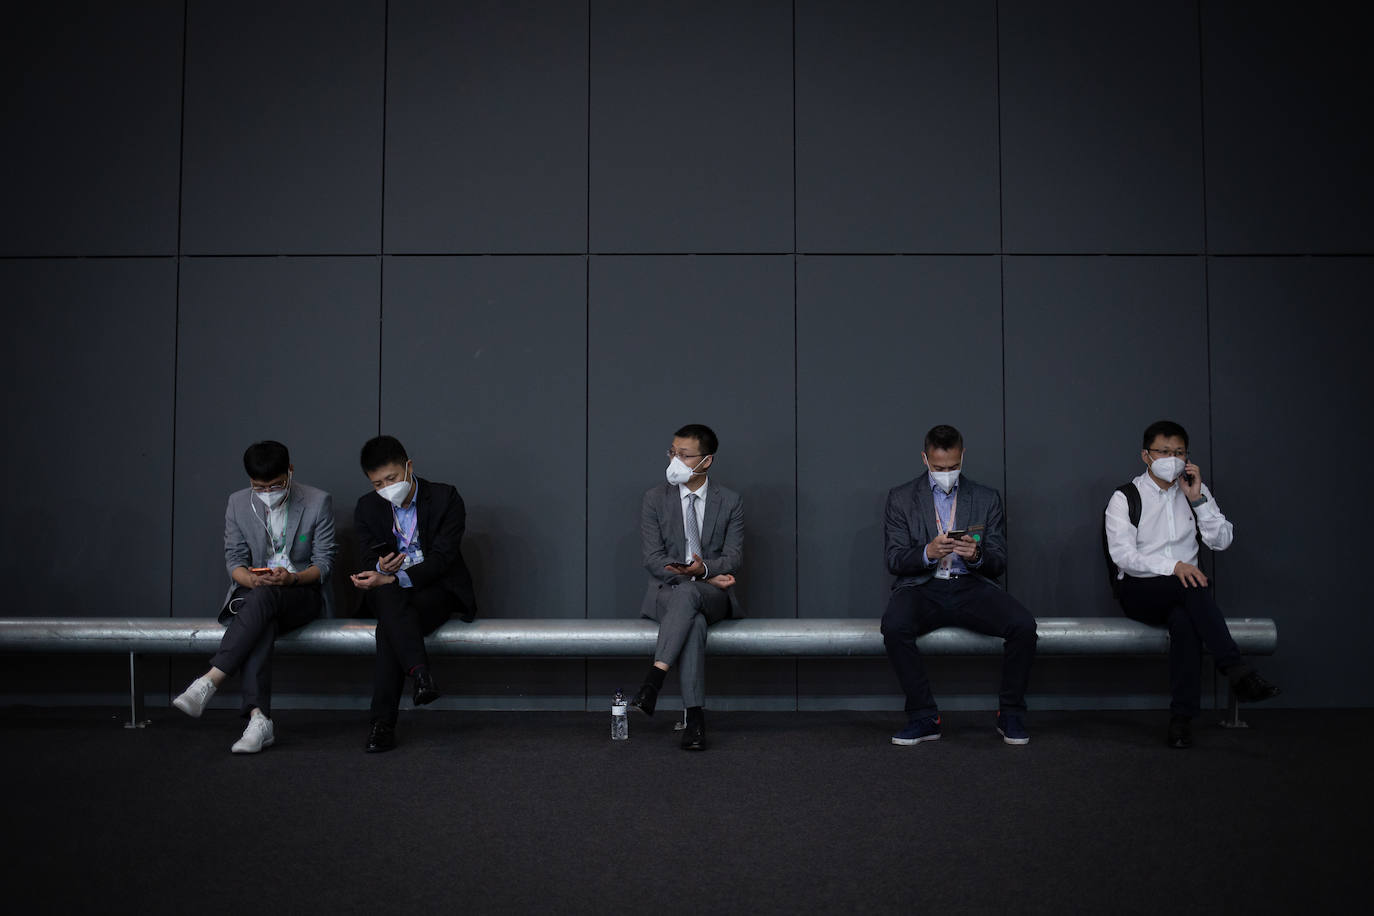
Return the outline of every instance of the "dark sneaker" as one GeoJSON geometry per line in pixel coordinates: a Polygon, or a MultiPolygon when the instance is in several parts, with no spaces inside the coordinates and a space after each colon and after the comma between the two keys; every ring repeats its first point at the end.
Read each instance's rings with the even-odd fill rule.
{"type": "Polygon", "coordinates": [[[891,738],[891,743],[895,745],[906,746],[914,745],[925,741],[938,740],[941,734],[940,730],[941,718],[937,715],[932,717],[925,717],[914,719],[902,730],[891,738]]]}
{"type": "Polygon", "coordinates": [[[1176,716],[1171,718],[1168,729],[1167,740],[1169,747],[1177,749],[1186,749],[1193,746],[1190,721],[1187,717],[1176,716]]]}
{"type": "Polygon", "coordinates": [[[1243,702],[1251,703],[1265,700],[1278,696],[1281,692],[1280,688],[1264,679],[1258,672],[1251,671],[1243,677],[1232,683],[1232,690],[1237,699],[1243,702]]]}
{"type": "Polygon", "coordinates": [[[997,716],[997,731],[1002,737],[1005,744],[1012,745],[1025,745],[1030,742],[1030,738],[1024,726],[1023,719],[1019,714],[999,712],[997,716]]]}

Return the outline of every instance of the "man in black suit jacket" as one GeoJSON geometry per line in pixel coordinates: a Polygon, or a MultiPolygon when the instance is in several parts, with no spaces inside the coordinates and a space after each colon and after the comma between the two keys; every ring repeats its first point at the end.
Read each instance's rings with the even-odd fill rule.
{"type": "Polygon", "coordinates": [[[961,476],[964,447],[962,435],[952,426],[938,425],[927,432],[922,453],[928,472],[889,492],[885,513],[885,550],[888,569],[896,577],[881,627],[887,653],[906,695],[907,727],[891,738],[894,745],[912,745],[940,738],[940,717],[916,643],[917,636],[941,627],[955,626],[1004,639],[1004,660],[996,728],[1008,745],[1024,745],[1030,741],[1024,725],[1026,691],[1037,638],[1035,621],[1027,609],[995,583],[1006,567],[1006,548],[1001,497],[997,491],[961,476]]]}
{"type": "Polygon", "coordinates": [[[460,550],[465,526],[465,505],[455,487],[418,478],[402,444],[392,436],[380,436],[366,442],[361,453],[361,466],[375,490],[359,498],[355,511],[355,531],[361,551],[363,571],[350,577],[355,586],[366,592],[377,618],[375,676],[367,752],[387,751],[395,746],[395,723],[406,676],[414,678],[413,702],[418,707],[439,698],[429,667],[423,640],[456,612],[467,622],[475,617],[476,605],[472,581],[460,550]]]}

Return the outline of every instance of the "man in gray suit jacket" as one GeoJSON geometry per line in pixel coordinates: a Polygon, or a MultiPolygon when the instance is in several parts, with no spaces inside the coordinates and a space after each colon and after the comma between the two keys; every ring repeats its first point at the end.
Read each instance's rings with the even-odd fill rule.
{"type": "Polygon", "coordinates": [[[964,447],[962,435],[952,426],[938,425],[926,434],[922,456],[928,472],[889,492],[885,513],[885,550],[888,569],[896,577],[881,627],[885,647],[906,696],[907,727],[891,738],[895,745],[912,745],[940,738],[940,718],[915,638],[939,627],[955,626],[1004,639],[1004,658],[997,727],[1007,745],[1024,745],[1030,741],[1024,725],[1026,691],[1037,638],[1035,620],[1027,609],[995,583],[1006,567],[1006,547],[1001,499],[997,491],[961,476],[964,447]]]}
{"type": "Polygon", "coordinates": [[[652,665],[631,707],[651,717],[668,668],[678,664],[687,722],[680,745],[687,750],[705,750],[704,705],[704,673],[707,626],[729,616],[743,617],[733,586],[742,561],[744,529],[742,499],[738,494],[706,479],[719,444],[711,428],[695,423],[678,429],[668,452],[667,484],[653,487],[644,494],[641,512],[642,562],[650,578],[640,615],[661,623],[652,665]]]}
{"type": "Polygon", "coordinates": [[[193,717],[199,717],[213,694],[229,675],[243,671],[241,715],[249,720],[242,737],[230,749],[235,753],[257,753],[275,742],[271,711],[271,659],[275,637],[315,618],[332,605],[329,582],[335,550],[332,502],[329,493],[295,482],[287,448],[277,441],[262,441],[249,446],[242,459],[251,486],[230,495],[226,509],[224,543],[226,566],[231,582],[218,620],[228,626],[210,668],[173,701],[175,706],[193,717]]]}

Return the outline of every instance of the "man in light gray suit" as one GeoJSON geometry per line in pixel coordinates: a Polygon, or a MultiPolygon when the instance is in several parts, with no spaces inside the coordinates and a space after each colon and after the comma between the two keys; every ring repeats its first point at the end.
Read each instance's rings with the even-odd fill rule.
{"type": "Polygon", "coordinates": [[[643,564],[650,578],[640,615],[661,623],[653,662],[631,707],[651,717],[667,670],[678,664],[686,719],[681,745],[686,750],[705,750],[704,703],[704,675],[707,626],[728,616],[743,617],[733,586],[742,562],[744,527],[742,498],[736,493],[706,479],[719,444],[711,428],[695,423],[677,430],[668,453],[667,483],[647,490],[642,501],[641,532],[643,564]]]}
{"type": "Polygon", "coordinates": [[[210,698],[229,676],[243,671],[241,715],[249,720],[243,735],[230,749],[235,753],[256,753],[274,744],[275,736],[271,713],[271,659],[275,637],[315,618],[332,605],[329,582],[335,550],[332,502],[329,493],[295,482],[287,448],[277,441],[262,441],[249,446],[242,459],[251,486],[230,495],[226,509],[224,547],[227,569],[231,582],[218,620],[228,626],[210,668],[173,701],[177,709],[199,718],[210,698]]]}
{"type": "Polygon", "coordinates": [[[881,627],[886,650],[906,696],[907,726],[891,739],[894,745],[913,745],[940,738],[940,718],[916,642],[918,636],[940,627],[955,626],[1004,639],[1003,671],[996,727],[1007,745],[1024,745],[1030,742],[1024,724],[1026,691],[1037,638],[1035,621],[1030,612],[994,581],[1006,569],[1006,546],[1001,498],[998,492],[961,475],[964,450],[963,436],[952,426],[938,425],[926,434],[922,456],[928,472],[889,492],[885,513],[885,550],[888,569],[896,577],[881,627]]]}

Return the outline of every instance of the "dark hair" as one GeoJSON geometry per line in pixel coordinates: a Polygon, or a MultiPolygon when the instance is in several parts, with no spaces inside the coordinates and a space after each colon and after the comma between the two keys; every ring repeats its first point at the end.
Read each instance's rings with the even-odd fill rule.
{"type": "Polygon", "coordinates": [[[290,466],[289,452],[285,444],[272,440],[263,440],[252,444],[245,451],[243,457],[244,469],[251,480],[268,481],[287,473],[290,466]]]}
{"type": "Polygon", "coordinates": [[[962,434],[955,428],[948,425],[938,425],[931,428],[927,433],[924,440],[923,451],[927,453],[934,449],[948,450],[957,448],[962,449],[964,444],[962,434]]]}
{"type": "Polygon", "coordinates": [[[389,435],[381,435],[368,440],[361,449],[360,464],[365,474],[369,474],[381,467],[395,463],[404,466],[409,459],[406,450],[399,440],[389,435]]]}
{"type": "Polygon", "coordinates": [[[1147,450],[1156,438],[1160,436],[1167,438],[1177,437],[1182,439],[1186,450],[1189,443],[1187,431],[1180,425],[1170,420],[1160,420],[1151,424],[1145,429],[1142,440],[1142,450],[1147,450]]]}
{"type": "Polygon", "coordinates": [[[697,441],[703,455],[714,455],[718,448],[718,439],[715,433],[707,426],[700,424],[688,424],[677,430],[674,434],[674,438],[689,438],[697,441]]]}

